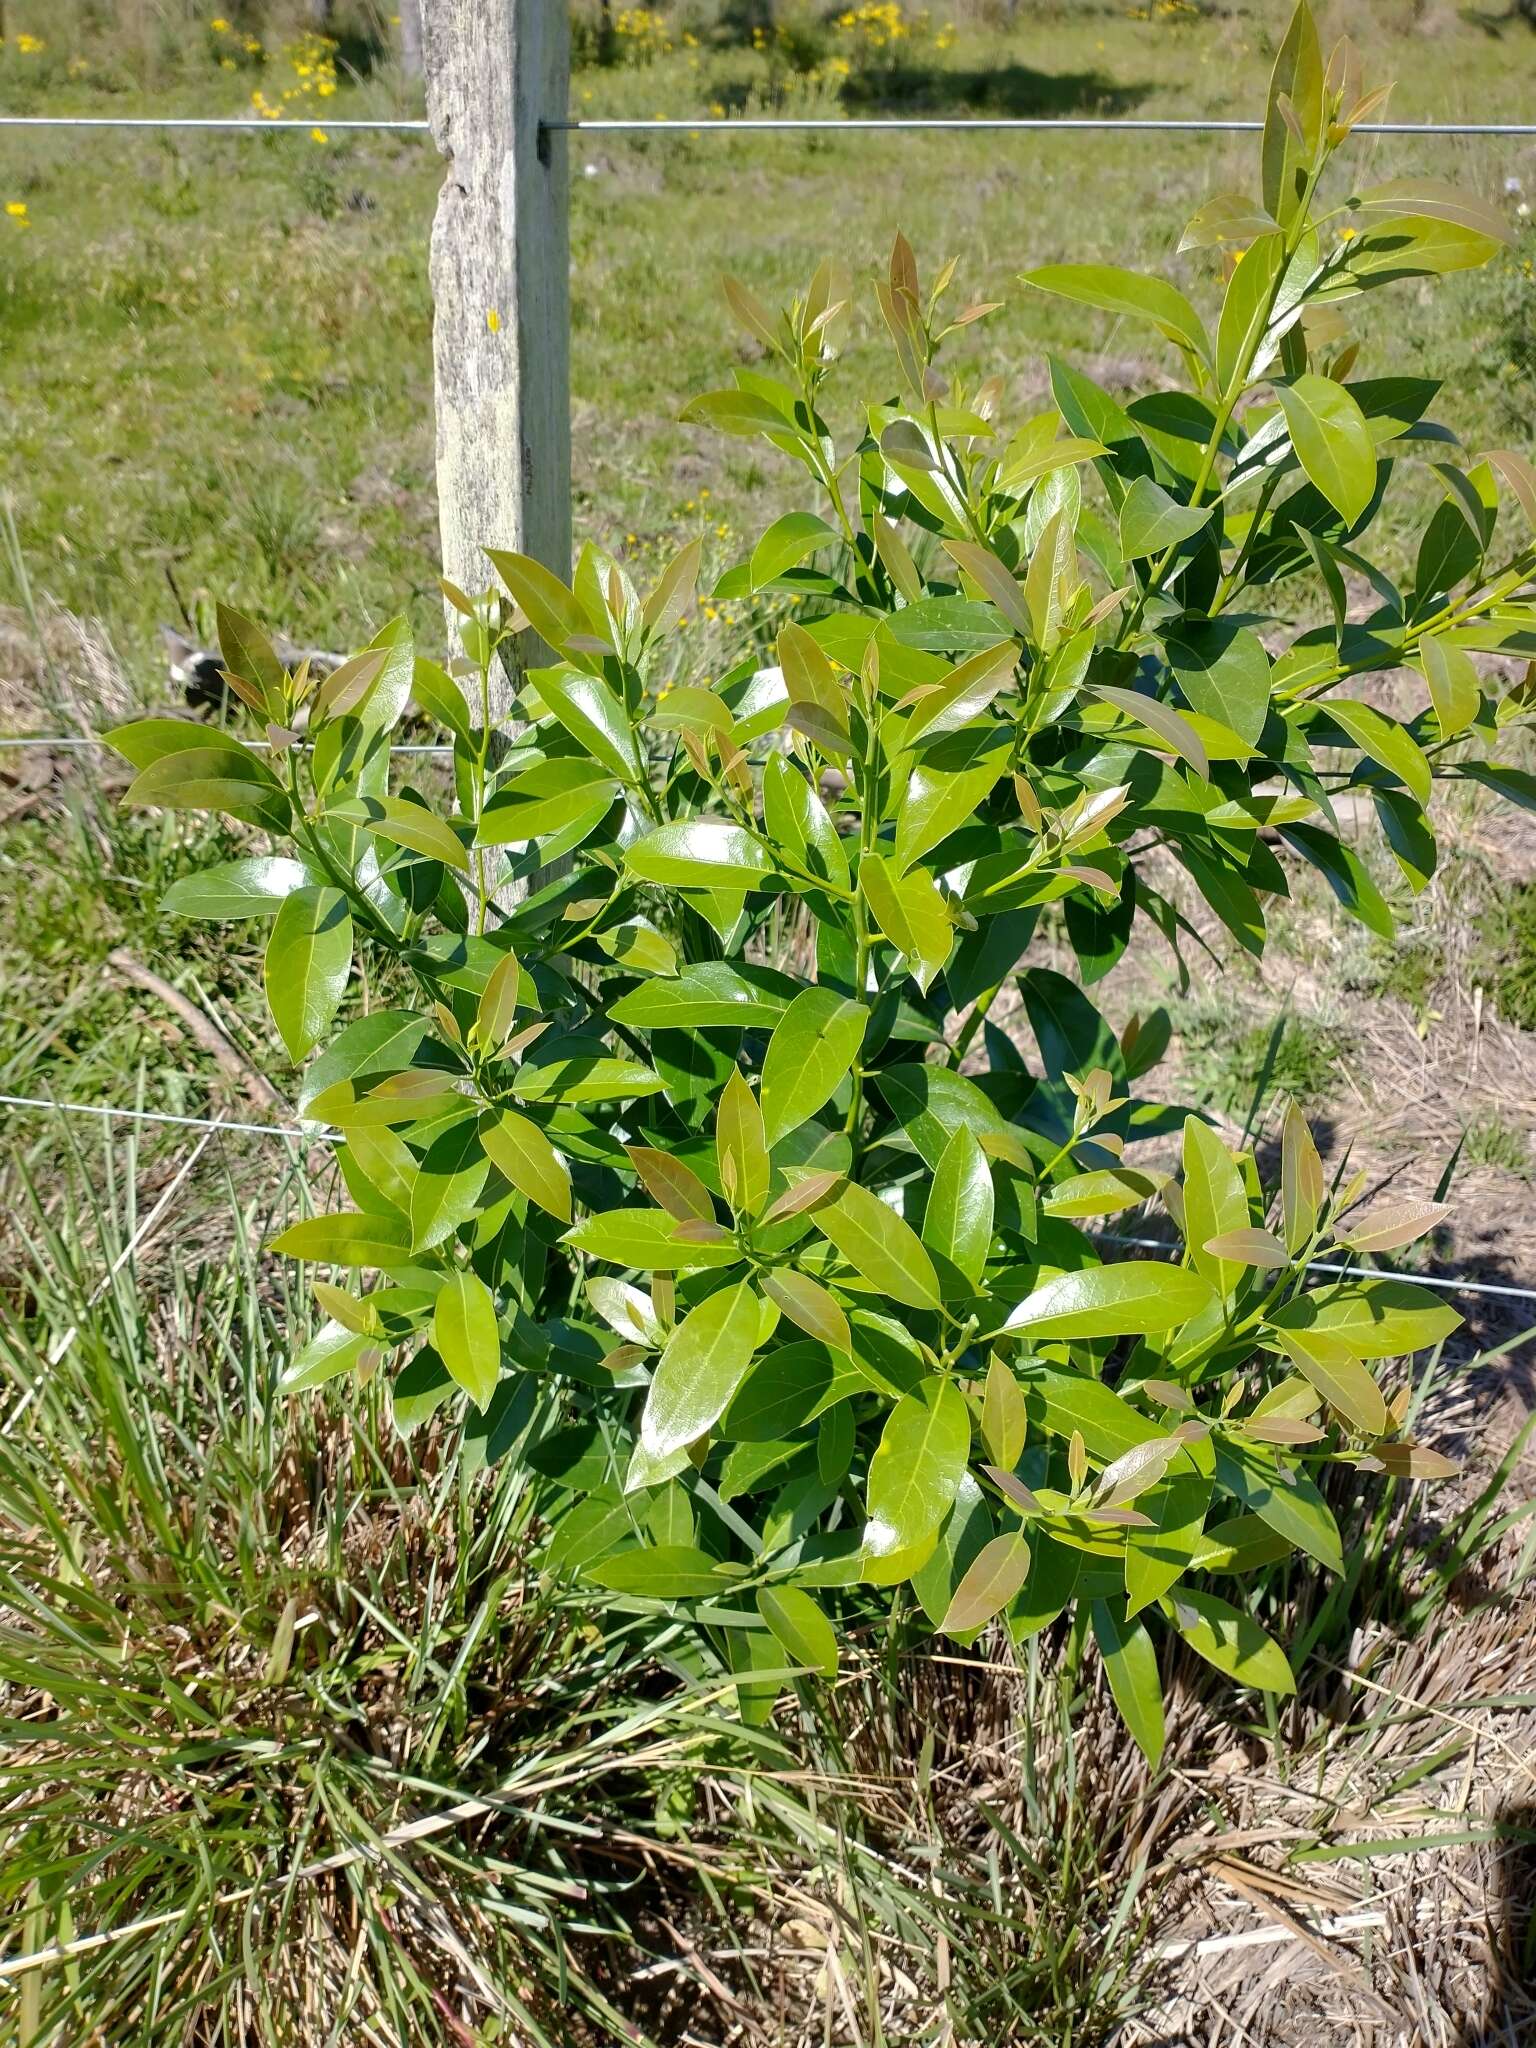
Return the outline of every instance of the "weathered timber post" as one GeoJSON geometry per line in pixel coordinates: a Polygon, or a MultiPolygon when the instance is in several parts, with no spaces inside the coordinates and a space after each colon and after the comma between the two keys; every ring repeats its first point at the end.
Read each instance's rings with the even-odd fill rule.
{"type": "Polygon", "coordinates": [[[399,18],[399,54],[401,69],[405,78],[412,81],[420,80],[423,75],[422,36],[422,0],[401,0],[399,18]]]}
{"type": "Polygon", "coordinates": [[[428,115],[434,139],[447,164],[432,235],[430,269],[433,296],[437,482],[444,575],[467,591],[483,590],[491,579],[484,551],[490,545],[529,554],[565,578],[570,568],[568,149],[564,133],[545,131],[541,122],[564,118],[568,102],[569,28],[566,0],[422,0],[422,39],[428,115]]]}

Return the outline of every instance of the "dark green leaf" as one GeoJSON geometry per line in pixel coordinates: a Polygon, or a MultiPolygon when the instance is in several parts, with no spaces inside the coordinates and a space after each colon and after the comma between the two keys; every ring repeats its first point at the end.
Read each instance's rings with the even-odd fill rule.
{"type": "Polygon", "coordinates": [[[1122,1718],[1152,1769],[1161,1762],[1165,1733],[1161,1688],[1154,1645],[1145,1625],[1139,1620],[1128,1620],[1117,1614],[1106,1600],[1095,1599],[1090,1607],[1093,1634],[1103,1660],[1112,1695],[1122,1718]]]}

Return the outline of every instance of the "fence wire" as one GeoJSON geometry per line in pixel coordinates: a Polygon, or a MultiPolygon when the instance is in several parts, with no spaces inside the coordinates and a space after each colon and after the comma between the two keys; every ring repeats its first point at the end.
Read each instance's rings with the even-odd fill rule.
{"type": "MultiPolygon", "coordinates": [[[[28,735],[0,736],[0,751],[49,750],[77,751],[109,747],[111,743],[99,735],[28,735]]],[[[455,751],[450,743],[405,743],[391,747],[391,753],[398,755],[449,756],[455,751]]],[[[201,727],[193,719],[178,720],[196,731],[206,731],[214,742],[226,733],[226,729],[218,726],[201,727]]],[[[251,751],[271,751],[272,742],[264,739],[241,738],[239,743],[251,751]]],[[[312,743],[299,741],[300,750],[310,749],[312,743]]],[[[176,717],[174,712],[144,714],[176,717]]]]}
{"type": "MultiPolygon", "coordinates": [[[[1072,116],[982,116],[796,116],[693,116],[554,119],[539,122],[540,134],[743,134],[801,132],[860,134],[935,131],[1021,132],[1026,133],[1238,134],[1261,133],[1264,124],[1259,120],[1198,117],[1072,116]]],[[[101,115],[0,115],[0,128],[20,130],[93,130],[221,132],[248,135],[310,135],[312,124],[247,116],[203,117],[101,115]]],[[[1536,123],[1494,122],[1406,121],[1361,124],[1351,132],[1362,135],[1483,138],[1536,136],[1536,123]]],[[[326,118],[322,121],[325,133],[376,132],[431,135],[430,123],[424,119],[326,118]]]]}

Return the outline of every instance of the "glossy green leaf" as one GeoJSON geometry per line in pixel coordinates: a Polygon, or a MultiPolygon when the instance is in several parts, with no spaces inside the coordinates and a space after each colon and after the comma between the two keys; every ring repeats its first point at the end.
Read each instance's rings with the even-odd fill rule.
{"type": "Polygon", "coordinates": [[[473,1116],[434,1135],[410,1184],[409,1201],[413,1251],[420,1252],[441,1243],[477,1213],[488,1164],[473,1116]]]}
{"type": "Polygon", "coordinates": [[[1217,1297],[1209,1281],[1199,1274],[1154,1260],[1138,1260],[1064,1273],[1046,1282],[1010,1312],[1004,1329],[1037,1338],[1083,1338],[1153,1334],[1178,1327],[1211,1306],[1217,1297]]]}
{"type": "Polygon", "coordinates": [[[178,880],[168,889],[159,906],[164,913],[207,921],[233,921],[275,914],[294,891],[316,886],[318,877],[302,860],[273,856],[255,856],[219,864],[178,880]]]}
{"type": "Polygon", "coordinates": [[[1428,804],[1432,791],[1431,771],[1426,757],[1400,724],[1369,705],[1348,699],[1331,696],[1326,701],[1327,713],[1367,755],[1401,780],[1420,804],[1428,804]]]}
{"type": "Polygon", "coordinates": [[[500,1366],[500,1340],[494,1299],[484,1282],[473,1272],[460,1269],[450,1275],[437,1295],[430,1334],[433,1347],[456,1382],[466,1391],[477,1407],[485,1410],[496,1388],[500,1366]]]}
{"type": "Polygon", "coordinates": [[[1126,317],[1145,320],[1178,345],[1203,358],[1210,356],[1209,340],[1198,314],[1183,294],[1165,280],[1098,264],[1064,264],[1041,267],[1023,274],[1021,281],[1039,290],[1126,317]]]}
{"type": "Polygon", "coordinates": [[[1376,1381],[1343,1340],[1319,1328],[1291,1329],[1280,1327],[1273,1334],[1300,1374],[1356,1429],[1374,1437],[1384,1434],[1390,1425],[1387,1407],[1376,1381]]]}
{"type": "Polygon", "coordinates": [[[766,834],[794,881],[797,869],[842,891],[849,887],[848,861],[839,835],[822,800],[807,777],[776,753],[764,765],[761,783],[766,834]]]}
{"type": "Polygon", "coordinates": [[[1214,1448],[1208,1438],[1181,1446],[1158,1481],[1136,1495],[1134,1506],[1153,1526],[1128,1531],[1124,1571],[1128,1616],[1133,1616],[1164,1595],[1193,1564],[1213,1490],[1214,1448]]]}
{"type": "Polygon", "coordinates": [[[1289,226],[1306,201],[1313,157],[1320,139],[1323,119],[1324,71],[1316,26],[1307,0],[1299,1],[1278,52],[1271,77],[1261,147],[1263,206],[1282,228],[1289,226]]]}
{"type": "Polygon", "coordinates": [[[328,816],[337,822],[359,826],[374,837],[441,862],[463,873],[470,865],[463,843],[447,821],[417,801],[388,796],[368,796],[333,807],[328,816]]]}
{"type": "Polygon", "coordinates": [[[1249,1203],[1240,1167],[1214,1130],[1203,1119],[1192,1115],[1185,1121],[1183,1140],[1183,1176],[1184,1234],[1193,1266],[1226,1299],[1241,1282],[1245,1270],[1243,1261],[1211,1253],[1209,1241],[1246,1228],[1250,1223],[1249,1203]]]}
{"type": "Polygon", "coordinates": [[[1345,1568],[1337,1522],[1312,1481],[1302,1472],[1282,1470],[1272,1451],[1266,1446],[1240,1443],[1224,1436],[1216,1444],[1216,1477],[1219,1486],[1272,1529],[1340,1576],[1345,1568]]]}
{"type": "Polygon", "coordinates": [[[550,1214],[569,1224],[572,1218],[572,1193],[569,1169],[544,1132],[529,1119],[512,1110],[503,1109],[480,1127],[480,1141],[490,1160],[516,1189],[550,1214]]]}
{"type": "Polygon", "coordinates": [[[1191,710],[1220,722],[1245,741],[1256,743],[1264,729],[1270,705],[1270,661],[1261,640],[1252,629],[1218,621],[1181,623],[1176,635],[1170,634],[1167,645],[1170,667],[1191,710]]]}
{"type": "Polygon", "coordinates": [[[1210,510],[1181,504],[1150,478],[1138,476],[1130,486],[1120,510],[1120,552],[1127,562],[1161,553],[1200,531],[1210,521],[1210,510]]]}
{"type": "Polygon", "coordinates": [[[896,837],[896,863],[898,870],[906,870],[963,825],[971,821],[1001,777],[1009,760],[1010,739],[1006,732],[982,726],[960,732],[926,750],[912,767],[899,808],[896,837]]]}
{"type": "Polygon", "coordinates": [[[796,996],[774,1028],[764,1059],[761,1095],[763,1120],[770,1147],[815,1115],[828,1102],[849,1073],[863,1041],[869,1018],[864,1006],[828,987],[809,987],[796,996]]]}
{"type": "Polygon", "coordinates": [[[271,1014],[291,1059],[296,1063],[315,1046],[333,1021],[344,994],[352,963],[353,928],[346,900],[339,890],[327,887],[305,887],[287,894],[278,910],[264,956],[263,981],[271,1014]]]}
{"type": "Polygon", "coordinates": [[[927,689],[909,716],[904,738],[908,748],[920,741],[931,742],[965,728],[989,706],[1015,672],[1020,650],[1011,640],[980,649],[927,689]]]}
{"type": "Polygon", "coordinates": [[[625,858],[628,869],[639,880],[678,888],[751,890],[763,888],[774,873],[774,863],[768,850],[756,835],[724,819],[700,816],[685,821],[657,826],[626,848],[625,858]]]}
{"type": "Polygon", "coordinates": [[[537,634],[558,649],[572,635],[592,632],[594,625],[570,590],[552,571],[531,557],[508,550],[487,549],[488,556],[537,634]]]}
{"type": "Polygon", "coordinates": [[[746,1374],[762,1337],[762,1314],[759,1298],[745,1281],[719,1289],[679,1322],[661,1354],[641,1418],[640,1443],[652,1457],[662,1458],[697,1439],[721,1417],[746,1374]]]}
{"type": "Polygon", "coordinates": [[[1012,1471],[1023,1451],[1027,1432],[1027,1415],[1025,1398],[1014,1374],[997,1354],[990,1359],[985,1382],[981,1420],[982,1438],[992,1462],[1003,1471],[1012,1471]]]}
{"type": "Polygon", "coordinates": [[[757,1607],[789,1661],[825,1677],[835,1677],[838,1666],[838,1643],[832,1625],[811,1595],[796,1586],[761,1587],[756,1596],[757,1607]]]}
{"type": "Polygon", "coordinates": [[[286,682],[286,672],[267,635],[257,623],[220,601],[216,606],[216,626],[221,656],[226,670],[265,691],[275,710],[286,682]]]}
{"type": "Polygon", "coordinates": [[[1163,1703],[1155,1649],[1144,1622],[1121,1617],[1104,1599],[1095,1599],[1090,1607],[1093,1635],[1103,1661],[1112,1696],[1125,1724],[1152,1769],[1156,1769],[1161,1760],[1165,1737],[1163,1703]]]}
{"type": "Polygon", "coordinates": [[[533,1102],[556,1102],[569,1105],[612,1101],[658,1093],[664,1085],[659,1075],[639,1061],[582,1054],[566,1058],[530,1059],[521,1066],[513,1080],[513,1092],[522,1100],[533,1102]]]}
{"type": "Polygon", "coordinates": [[[627,783],[643,782],[644,770],[635,733],[622,703],[603,679],[569,668],[531,670],[529,679],[542,704],[596,762],[627,783]]]}
{"type": "Polygon", "coordinates": [[[1057,1542],[1036,1528],[1031,1535],[1031,1565],[1028,1577],[1008,1612],[1008,1626],[1013,1642],[1020,1643],[1039,1633],[1064,1612],[1073,1597],[1085,1559],[1082,1552],[1057,1542]]]}
{"type": "Polygon", "coordinates": [[[1285,261],[1284,237],[1276,232],[1259,235],[1244,251],[1228,283],[1218,325],[1216,360],[1217,388],[1223,395],[1239,393],[1254,374],[1264,367],[1267,352],[1261,348],[1273,314],[1276,289],[1285,261]]]}
{"type": "Polygon", "coordinates": [[[816,515],[804,511],[786,514],[772,525],[754,547],[750,560],[751,583],[754,588],[761,588],[804,560],[809,554],[822,547],[841,544],[838,532],[816,515]]]}
{"type": "Polygon", "coordinates": [[[865,1187],[849,1182],[837,1200],[813,1211],[812,1219],[816,1227],[872,1289],[894,1301],[916,1308],[937,1308],[941,1296],[933,1264],[915,1233],[892,1208],[865,1187]]]}
{"type": "Polygon", "coordinates": [[[881,855],[865,854],[859,870],[859,888],[881,933],[902,955],[910,972],[924,992],[942,968],[953,943],[953,930],[945,904],[932,878],[921,868],[901,876],[881,855]]]}
{"type": "Polygon", "coordinates": [[[1240,1574],[1276,1562],[1290,1554],[1295,1546],[1288,1538],[1256,1515],[1238,1515],[1206,1528],[1195,1542],[1190,1563],[1194,1570],[1240,1574]]]}
{"type": "Polygon", "coordinates": [[[579,843],[582,827],[594,828],[609,811],[621,785],[614,773],[597,760],[559,756],[524,769],[499,786],[481,814],[475,842],[483,846],[526,843],[561,836],[569,843],[579,843]]]}
{"type": "Polygon", "coordinates": [[[1309,372],[1277,388],[1295,451],[1306,476],[1351,527],[1366,512],[1376,489],[1376,457],[1374,443],[1358,403],[1342,385],[1309,372]]]}
{"type": "Polygon", "coordinates": [[[756,1360],[721,1421],[719,1434],[731,1441],[764,1442],[789,1435],[804,1428],[833,1401],[868,1384],[863,1375],[852,1371],[846,1359],[839,1360],[823,1343],[797,1342],[773,1348],[756,1360]]]}
{"type": "Polygon", "coordinates": [[[1296,1691],[1294,1674],[1281,1647],[1247,1614],[1203,1589],[1182,1587],[1164,1603],[1181,1636],[1200,1656],[1238,1683],[1283,1695],[1296,1691]]]}
{"type": "Polygon", "coordinates": [[[410,1232],[405,1217],[365,1213],[342,1212],[304,1219],[289,1226],[270,1242],[268,1249],[283,1256],[350,1267],[391,1267],[406,1264],[410,1256],[410,1232]]]}
{"type": "Polygon", "coordinates": [[[966,1471],[970,1445],[970,1422],[963,1398],[951,1382],[931,1378],[892,1407],[870,1465],[866,1491],[867,1517],[863,1541],[865,1552],[875,1559],[890,1558],[912,1551],[935,1534],[954,1501],[966,1471]]]}
{"type": "Polygon", "coordinates": [[[925,1245],[974,1284],[980,1281],[993,1242],[994,1192],[990,1168],[976,1137],[968,1127],[960,1126],[949,1139],[935,1170],[924,1215],[922,1235],[925,1245]]]}
{"type": "Polygon", "coordinates": [[[740,1256],[733,1242],[701,1242],[679,1235],[679,1220],[658,1209],[629,1208],[605,1212],[586,1218],[567,1233],[564,1241],[588,1255],[622,1267],[656,1271],[680,1271],[734,1264],[740,1256]]]}
{"type": "Polygon", "coordinates": [[[1067,1368],[1032,1364],[1022,1370],[1027,1406],[1050,1433],[1066,1438],[1080,1433],[1093,1457],[1108,1463],[1163,1435],[1163,1429],[1102,1381],[1067,1368]]]}
{"type": "Polygon", "coordinates": [[[1094,688],[1093,694],[1147,728],[1157,742],[1168,747],[1189,764],[1202,779],[1209,779],[1209,760],[1203,741],[1188,719],[1174,707],[1159,699],[1143,693],[1100,684],[1094,688]]]}
{"type": "Polygon", "coordinates": [[[1304,1292],[1270,1313],[1268,1321],[1272,1329],[1322,1333],[1346,1345],[1356,1358],[1367,1359],[1406,1355],[1439,1343],[1461,1326],[1463,1318],[1448,1302],[1430,1290],[1405,1281],[1386,1279],[1353,1279],[1304,1292]]]}
{"type": "Polygon", "coordinates": [[[1159,1180],[1135,1169],[1118,1167],[1097,1169],[1069,1176],[1053,1184],[1043,1196],[1042,1206],[1048,1214],[1065,1218],[1088,1218],[1116,1214],[1145,1203],[1158,1193],[1159,1180]]]}
{"type": "Polygon", "coordinates": [[[732,1073],[718,1099],[716,1119],[717,1161],[720,1185],[732,1209],[739,1214],[756,1215],[766,1203],[770,1172],[763,1114],[747,1080],[738,1070],[732,1073]]]}
{"type": "Polygon", "coordinates": [[[221,811],[243,821],[275,831],[287,830],[292,816],[289,800],[260,762],[249,755],[210,743],[200,748],[164,753],[139,773],[123,798],[125,804],[172,809],[221,811]]]}
{"type": "Polygon", "coordinates": [[[614,1022],[630,1027],[665,1030],[770,1028],[776,1026],[798,994],[798,983],[773,969],[742,961],[708,961],[684,966],[675,979],[648,984],[619,999],[608,1012],[614,1022]]]}
{"type": "Polygon", "coordinates": [[[1443,738],[1452,738],[1464,731],[1476,718],[1481,698],[1481,682],[1476,666],[1465,649],[1441,637],[1431,636],[1419,641],[1419,662],[1443,738]]]}
{"type": "Polygon", "coordinates": [[[1386,940],[1394,937],[1396,928],[1391,909],[1355,851],[1327,832],[1301,824],[1288,824],[1280,827],[1282,837],[1318,869],[1344,907],[1370,930],[1386,940]]]}
{"type": "Polygon", "coordinates": [[[667,1601],[710,1598],[725,1593],[732,1582],[709,1554],[691,1545],[657,1545],[623,1549],[584,1567],[581,1576],[590,1583],[619,1594],[667,1601]]]}
{"type": "Polygon", "coordinates": [[[309,1390],[362,1365],[379,1353],[379,1340],[375,1336],[354,1331],[337,1322],[328,1322],[292,1359],[279,1378],[279,1393],[293,1393],[309,1390]]]}

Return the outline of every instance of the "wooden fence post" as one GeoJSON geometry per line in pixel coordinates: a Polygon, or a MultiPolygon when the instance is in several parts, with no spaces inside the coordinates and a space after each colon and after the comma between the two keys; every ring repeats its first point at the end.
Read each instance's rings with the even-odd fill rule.
{"type": "Polygon", "coordinates": [[[569,26],[566,0],[421,0],[428,121],[447,166],[432,234],[430,272],[433,295],[437,485],[444,574],[467,591],[483,590],[491,579],[484,549],[492,545],[529,554],[564,578],[570,573],[570,488],[568,178],[566,136],[542,130],[542,121],[564,118],[568,104],[569,26]]]}
{"type": "Polygon", "coordinates": [[[402,74],[408,81],[419,81],[423,75],[422,38],[422,0],[400,0],[399,27],[399,55],[402,74]]]}

